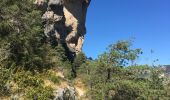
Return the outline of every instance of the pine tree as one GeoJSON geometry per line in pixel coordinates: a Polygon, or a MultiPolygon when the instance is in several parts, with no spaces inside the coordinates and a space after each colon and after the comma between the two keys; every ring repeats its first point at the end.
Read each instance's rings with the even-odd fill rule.
{"type": "Polygon", "coordinates": [[[0,4],[1,8],[0,13],[1,17],[0,22],[0,50],[4,53],[0,55],[3,61],[1,61],[2,63],[6,65],[6,67],[10,67],[11,65],[22,66],[28,69],[30,69],[34,67],[42,66],[43,65],[39,62],[43,62],[43,51],[42,47],[43,43],[42,41],[44,36],[43,33],[41,18],[41,13],[38,9],[37,11],[36,8],[32,0],[1,0],[0,4]]]}

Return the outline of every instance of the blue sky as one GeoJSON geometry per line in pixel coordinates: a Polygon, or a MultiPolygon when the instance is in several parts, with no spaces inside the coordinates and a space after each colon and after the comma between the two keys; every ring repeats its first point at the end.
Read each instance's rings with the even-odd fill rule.
{"type": "Polygon", "coordinates": [[[131,38],[135,38],[133,45],[133,48],[140,48],[142,49],[144,53],[137,61],[138,64],[151,64],[152,60],[158,58],[159,60],[160,61],[156,63],[163,64],[170,64],[170,0],[92,0],[91,4],[88,10],[87,21],[86,25],[87,27],[87,32],[84,45],[83,50],[88,57],[91,57],[96,58],[105,51],[107,46],[114,43],[119,40],[127,40],[131,38]],[[151,53],[151,49],[155,51],[152,55],[151,53]]]}

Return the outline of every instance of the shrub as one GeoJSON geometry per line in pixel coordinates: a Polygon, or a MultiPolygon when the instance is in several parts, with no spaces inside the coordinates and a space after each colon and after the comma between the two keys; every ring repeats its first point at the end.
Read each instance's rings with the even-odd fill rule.
{"type": "Polygon", "coordinates": [[[22,72],[17,72],[14,77],[14,82],[15,82],[21,87],[27,88],[28,87],[38,87],[43,85],[43,80],[41,79],[39,75],[33,74],[29,71],[20,71],[22,72]]]}
{"type": "Polygon", "coordinates": [[[0,96],[9,94],[10,90],[9,91],[9,86],[7,86],[7,84],[10,80],[11,75],[10,77],[11,74],[9,69],[4,68],[0,66],[0,96]]]}
{"type": "Polygon", "coordinates": [[[53,89],[50,87],[37,87],[35,88],[29,88],[26,93],[26,98],[33,100],[46,100],[53,99],[53,89]]]}
{"type": "Polygon", "coordinates": [[[47,76],[49,80],[56,84],[56,83],[60,83],[60,79],[59,81],[60,78],[53,73],[51,72],[46,73],[49,74],[47,76]]]}

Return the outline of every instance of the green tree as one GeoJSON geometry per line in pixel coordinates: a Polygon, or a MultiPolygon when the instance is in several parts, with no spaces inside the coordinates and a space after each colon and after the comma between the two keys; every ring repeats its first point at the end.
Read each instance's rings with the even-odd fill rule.
{"type": "Polygon", "coordinates": [[[128,64],[130,61],[134,62],[138,57],[139,54],[143,54],[142,53],[141,49],[131,49],[131,42],[129,41],[119,41],[115,44],[113,44],[108,47],[108,51],[104,53],[104,54],[99,57],[99,60],[106,64],[107,76],[107,80],[109,80],[111,76],[111,71],[113,67],[122,67],[128,65],[128,64]]]}
{"type": "Polygon", "coordinates": [[[74,59],[71,70],[72,70],[71,73],[72,73],[72,77],[76,77],[77,75],[77,70],[80,66],[86,62],[86,58],[85,54],[81,52],[82,53],[80,53],[77,55],[76,56],[74,59]]]}
{"type": "Polygon", "coordinates": [[[6,66],[9,67],[12,65],[21,66],[25,67],[26,69],[30,69],[39,67],[43,67],[42,61],[43,63],[43,50],[41,46],[43,45],[42,40],[44,36],[43,33],[41,19],[41,12],[37,10],[35,6],[33,5],[33,1],[31,0],[24,1],[12,0],[1,0],[0,4],[1,6],[1,15],[2,17],[0,23],[0,49],[4,51],[7,57],[3,59],[2,63],[6,63],[6,66]]]}

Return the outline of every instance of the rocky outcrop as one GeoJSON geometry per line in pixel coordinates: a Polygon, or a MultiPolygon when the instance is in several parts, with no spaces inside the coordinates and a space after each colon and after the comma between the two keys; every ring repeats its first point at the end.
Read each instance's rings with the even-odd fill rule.
{"type": "Polygon", "coordinates": [[[86,33],[86,28],[85,26],[87,9],[89,5],[91,0],[36,0],[35,3],[36,4],[37,4],[39,9],[40,9],[45,12],[44,13],[42,16],[42,20],[44,21],[44,32],[48,39],[51,44],[60,43],[66,43],[70,51],[76,53],[77,55],[80,51],[81,52],[84,41],[84,36],[86,33]]]}
{"type": "Polygon", "coordinates": [[[54,97],[56,97],[52,100],[78,100],[76,97],[76,91],[74,87],[70,87],[66,88],[62,89],[64,88],[60,88],[54,91],[54,97]]]}

